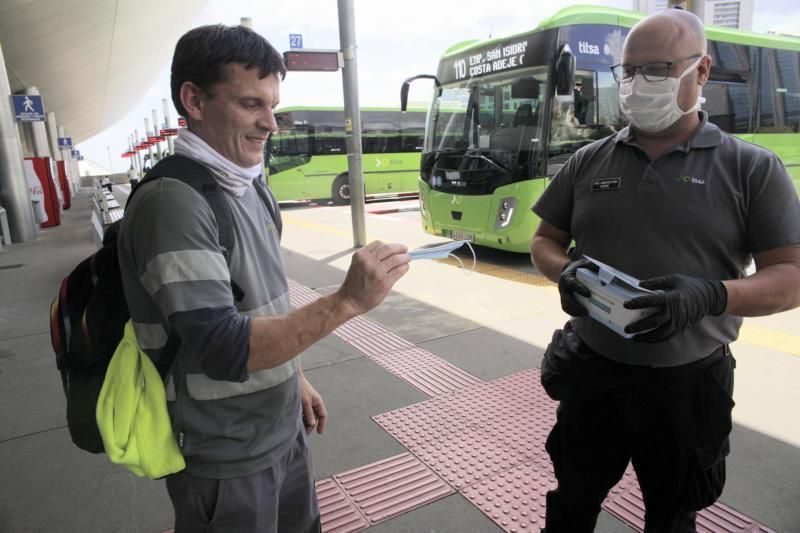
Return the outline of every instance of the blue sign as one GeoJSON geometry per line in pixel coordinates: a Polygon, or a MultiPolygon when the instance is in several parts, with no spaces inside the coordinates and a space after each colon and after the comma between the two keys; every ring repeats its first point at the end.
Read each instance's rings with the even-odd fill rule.
{"type": "Polygon", "coordinates": [[[21,122],[46,121],[43,104],[41,96],[31,95],[12,95],[16,121],[21,122]]]}
{"type": "Polygon", "coordinates": [[[59,137],[58,139],[58,143],[59,149],[64,150],[73,148],[72,147],[72,141],[71,137],[59,137]]]}
{"type": "Polygon", "coordinates": [[[293,49],[303,49],[303,43],[302,34],[289,34],[290,48],[293,49]]]}
{"type": "Polygon", "coordinates": [[[79,150],[75,149],[72,149],[71,152],[72,157],[77,158],[75,159],[79,158],[80,154],[79,150]]]}

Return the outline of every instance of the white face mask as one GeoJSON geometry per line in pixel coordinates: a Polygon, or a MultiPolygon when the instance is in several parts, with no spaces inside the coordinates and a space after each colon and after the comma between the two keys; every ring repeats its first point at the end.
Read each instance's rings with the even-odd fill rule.
{"type": "Polygon", "coordinates": [[[705,98],[700,95],[694,105],[684,112],[679,106],[677,100],[681,79],[698,67],[702,57],[684,70],[678,78],[669,77],[664,80],[656,82],[648,82],[640,73],[636,73],[631,81],[619,83],[619,98],[622,111],[632,124],[637,128],[646,132],[653,133],[665,130],[683,116],[699,109],[701,104],[705,102],[705,98]]]}

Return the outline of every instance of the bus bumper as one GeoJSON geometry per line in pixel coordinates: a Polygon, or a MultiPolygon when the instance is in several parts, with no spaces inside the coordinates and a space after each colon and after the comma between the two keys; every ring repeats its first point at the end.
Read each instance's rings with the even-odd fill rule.
{"type": "Polygon", "coordinates": [[[540,178],[512,184],[496,189],[493,194],[476,196],[460,195],[432,190],[426,182],[419,180],[421,222],[425,232],[457,240],[467,240],[479,245],[516,252],[528,253],[532,236],[539,222],[539,218],[530,209],[533,204],[543,191],[547,182],[545,178],[540,178]]]}

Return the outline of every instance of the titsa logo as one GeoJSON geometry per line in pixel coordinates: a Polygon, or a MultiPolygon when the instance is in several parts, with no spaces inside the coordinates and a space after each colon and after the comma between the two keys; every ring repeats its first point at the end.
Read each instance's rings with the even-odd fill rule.
{"type": "Polygon", "coordinates": [[[685,175],[680,175],[675,179],[678,181],[684,183],[700,185],[704,185],[705,180],[685,175]]]}

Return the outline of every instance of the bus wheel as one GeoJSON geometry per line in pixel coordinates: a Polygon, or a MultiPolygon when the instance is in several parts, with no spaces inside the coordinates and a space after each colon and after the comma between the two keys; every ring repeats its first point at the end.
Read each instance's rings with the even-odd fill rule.
{"type": "Polygon", "coordinates": [[[350,189],[348,176],[345,174],[339,176],[334,180],[332,188],[331,198],[334,204],[339,205],[345,205],[350,203],[350,189]]]}

